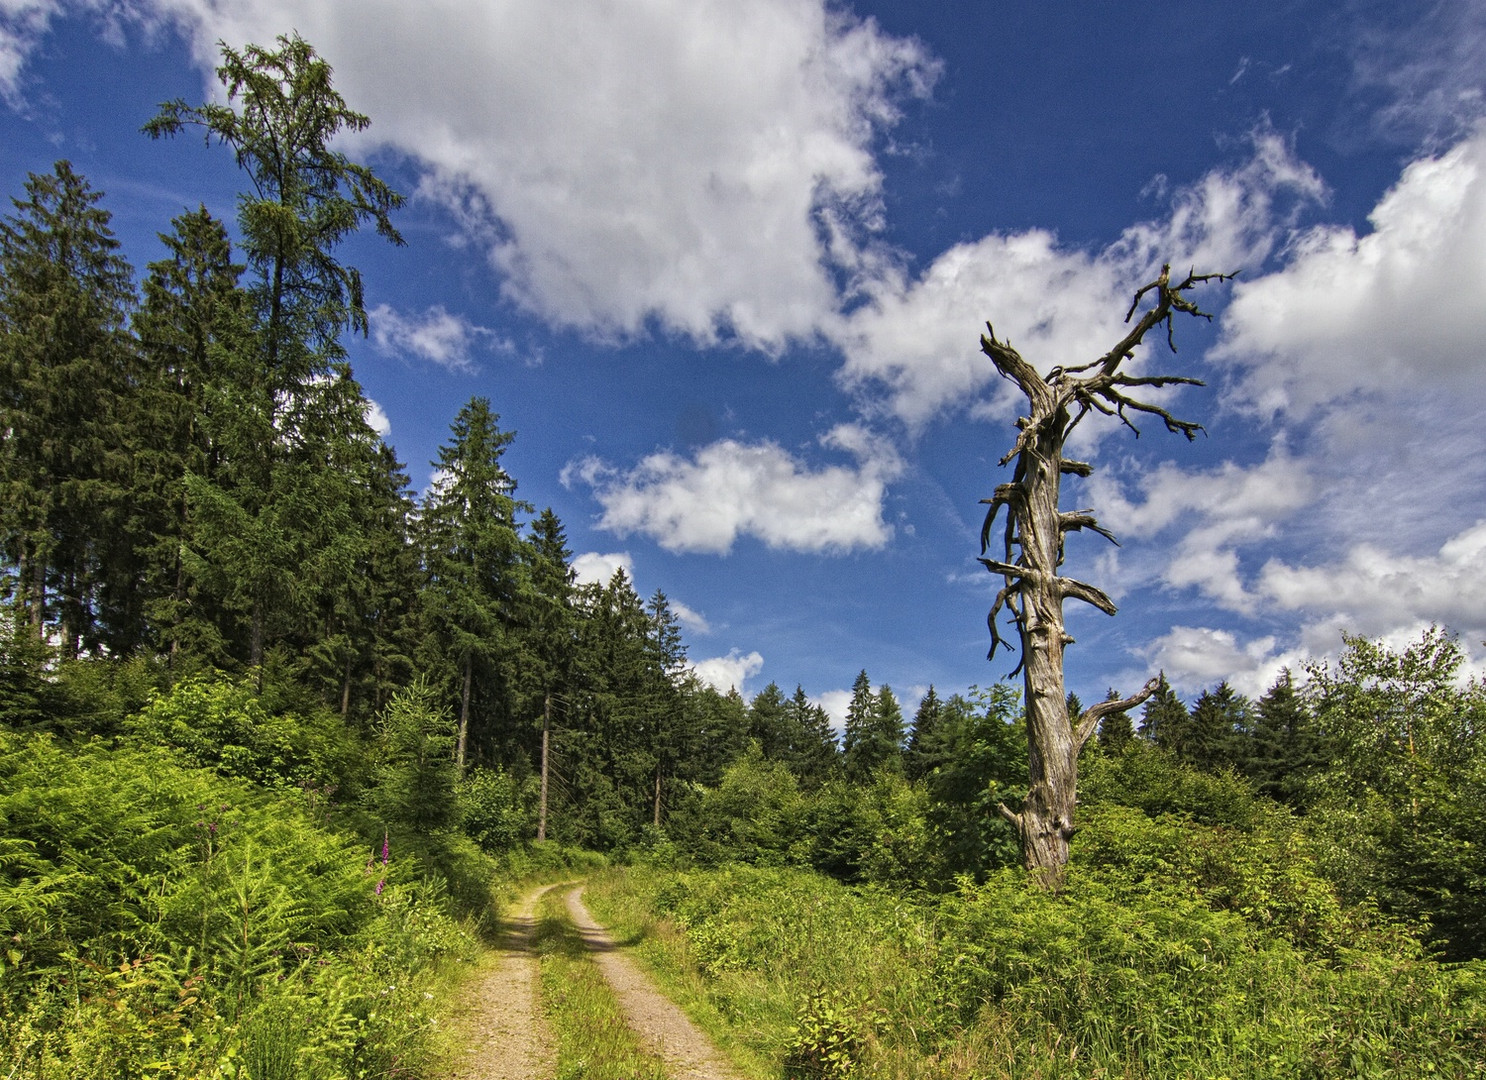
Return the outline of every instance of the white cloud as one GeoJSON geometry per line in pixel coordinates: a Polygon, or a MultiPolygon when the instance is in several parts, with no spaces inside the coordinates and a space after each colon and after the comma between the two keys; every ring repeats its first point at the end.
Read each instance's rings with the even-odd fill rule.
{"type": "Polygon", "coordinates": [[[848,708],[852,697],[852,691],[848,689],[837,689],[823,692],[812,699],[813,703],[823,709],[831,718],[831,725],[838,735],[844,732],[848,708]]]}
{"type": "MultiPolygon", "coordinates": [[[[1226,679],[1237,691],[1252,697],[1259,697],[1270,687],[1283,667],[1298,667],[1298,655],[1276,653],[1276,639],[1269,635],[1241,645],[1235,634],[1226,630],[1178,625],[1136,653],[1149,661],[1150,670],[1163,670],[1174,689],[1188,696],[1226,679]]],[[[1143,682],[1150,674],[1131,673],[1126,677],[1131,686],[1143,682]]]]}
{"type": "Polygon", "coordinates": [[[893,533],[881,512],[887,484],[901,473],[903,464],[892,449],[856,426],[842,425],[820,439],[825,447],[847,451],[858,459],[853,466],[834,465],[814,470],[773,442],[746,444],[728,438],[701,448],[690,459],[666,450],[651,454],[630,471],[621,472],[592,457],[564,469],[564,484],[578,477],[591,486],[604,511],[598,526],[622,535],[641,532],[671,552],[727,553],[740,536],[753,536],[771,548],[815,552],[835,552],[883,546],[893,533]]]}
{"type": "MultiPolygon", "coordinates": [[[[21,80],[26,60],[49,28],[52,19],[62,14],[66,5],[60,0],[0,0],[0,95],[13,107],[22,107],[21,80]]],[[[74,4],[70,6],[86,9],[95,6],[74,4]]]]}
{"type": "Polygon", "coordinates": [[[691,663],[692,669],[701,680],[723,693],[733,688],[744,694],[745,681],[761,671],[764,664],[762,656],[756,651],[743,654],[735,647],[725,656],[706,659],[691,663]]]}
{"type": "Polygon", "coordinates": [[[494,340],[493,332],[447,310],[441,305],[431,306],[421,314],[404,315],[381,303],[369,313],[372,340],[378,351],[389,355],[408,354],[456,372],[473,372],[475,368],[471,354],[476,342],[485,339],[487,344],[510,352],[513,346],[508,342],[494,340]]]}
{"type": "Polygon", "coordinates": [[[1408,5],[1392,13],[1386,25],[1360,27],[1352,52],[1355,80],[1364,100],[1374,96],[1368,92],[1379,87],[1393,99],[1368,121],[1372,132],[1381,131],[1404,140],[1453,138],[1486,113],[1486,10],[1475,0],[1437,0],[1428,4],[1408,5]],[[1405,11],[1416,19],[1411,24],[1399,25],[1397,16],[1405,11]]]}
{"type": "Polygon", "coordinates": [[[1478,639],[1486,632],[1486,519],[1449,538],[1436,552],[1389,552],[1374,544],[1356,544],[1334,563],[1294,567],[1276,559],[1265,564],[1257,587],[1278,608],[1330,616],[1315,620],[1321,627],[1342,627],[1353,633],[1371,636],[1439,624],[1478,639]]]}
{"type": "Polygon", "coordinates": [[[628,577],[633,581],[633,560],[628,552],[609,553],[586,552],[575,556],[571,564],[576,583],[580,585],[594,584],[605,585],[610,581],[617,570],[623,569],[628,577]]]}
{"type": "Polygon", "coordinates": [[[1228,461],[1210,470],[1186,470],[1169,461],[1140,475],[1135,483],[1144,500],[1130,501],[1119,479],[1108,471],[1094,474],[1086,489],[1102,523],[1122,539],[1147,539],[1174,527],[1186,530],[1178,541],[1148,548],[1124,564],[1129,571],[1132,561],[1172,588],[1195,587],[1223,608],[1252,613],[1256,602],[1241,580],[1237,548],[1275,536],[1278,524],[1312,502],[1316,491],[1306,463],[1287,454],[1282,442],[1261,463],[1247,468],[1228,461]]]}
{"type": "Polygon", "coordinates": [[[1095,359],[1124,334],[1123,317],[1134,289],[1156,275],[1162,262],[1208,270],[1232,270],[1263,261],[1290,217],[1284,208],[1296,199],[1319,200],[1325,191],[1315,172],[1294,157],[1285,139],[1266,128],[1252,134],[1252,156],[1234,168],[1215,170],[1173,197],[1166,219],[1131,226],[1114,244],[1097,253],[1062,247],[1054,233],[1038,229],[1012,234],[995,234],[948,249],[917,279],[888,276],[866,287],[872,301],[849,316],[834,335],[847,358],[840,377],[844,384],[869,395],[885,394],[887,410],[912,427],[919,427],[942,410],[983,406],[986,387],[998,384],[1002,409],[1017,397],[978,350],[978,334],[986,318],[1040,370],[1095,359]]]}
{"type": "Polygon", "coordinates": [[[822,0],[665,0],[619,4],[596,0],[455,0],[433,5],[377,0],[148,0],[153,10],[185,29],[203,72],[217,63],[216,41],[265,43],[294,26],[335,65],[337,90],[375,121],[362,146],[383,145],[413,157],[427,170],[421,193],[448,205],[502,273],[506,296],[552,323],[602,335],[635,336],[654,323],[702,343],[730,337],[773,352],[793,337],[811,337],[840,302],[831,267],[854,276],[875,265],[882,177],[870,150],[874,134],[895,122],[903,95],[926,96],[938,69],[919,42],[892,36],[822,0]]]}
{"type": "Polygon", "coordinates": [[[380,436],[385,440],[389,437],[391,429],[390,421],[383,407],[377,402],[368,398],[365,409],[365,419],[367,424],[380,436]]]}
{"type": "Polygon", "coordinates": [[[1372,231],[1360,237],[1346,226],[1323,226],[1306,231],[1291,244],[1284,268],[1257,280],[1239,283],[1223,319],[1224,343],[1215,355],[1241,368],[1240,391],[1251,405],[1267,413],[1284,411],[1299,419],[1326,404],[1344,402],[1361,392],[1406,399],[1439,387],[1480,395],[1486,392],[1486,258],[1486,130],[1485,126],[1442,155],[1414,161],[1370,213],[1372,231]]]}
{"type": "Polygon", "coordinates": [[[698,635],[704,636],[711,633],[712,629],[707,619],[700,613],[683,603],[674,599],[668,598],[670,608],[683,628],[698,635]]]}

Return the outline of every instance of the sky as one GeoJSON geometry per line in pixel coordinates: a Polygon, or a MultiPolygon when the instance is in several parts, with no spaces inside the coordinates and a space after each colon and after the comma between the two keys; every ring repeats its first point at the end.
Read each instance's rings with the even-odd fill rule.
{"type": "Polygon", "coordinates": [[[985,615],[999,582],[976,563],[982,499],[1010,475],[1000,467],[1022,399],[977,350],[987,320],[1041,370],[1087,362],[1119,339],[1130,298],[1162,265],[1241,274],[1193,294],[1214,319],[1177,322],[1175,355],[1156,339],[1134,357],[1132,370],[1204,379],[1159,400],[1206,431],[1191,443],[1154,425],[1084,422],[1069,449],[1097,470],[1064,486],[1064,508],[1091,508],[1122,543],[1072,536],[1064,572],[1105,589],[1121,607],[1115,618],[1069,600],[1068,685],[1087,701],[1134,689],[1160,669],[1188,699],[1223,679],[1257,697],[1283,668],[1336,654],[1344,631],[1404,644],[1434,623],[1454,631],[1479,671],[1486,647],[1486,7],[1472,1],[1153,4],[751,0],[0,0],[0,184],[9,196],[64,157],[102,193],[125,252],[142,276],[173,216],[202,203],[230,223],[243,179],[227,151],[190,136],[155,143],[138,132],[163,100],[219,98],[218,50],[298,31],[334,66],[336,89],[373,124],[340,146],[409,197],[397,219],[406,247],[359,235],[340,250],[365,276],[371,334],[348,345],[378,424],[420,488],[460,406],[485,395],[516,438],[504,461],[524,499],[561,517],[581,575],[601,580],[623,565],[643,596],[664,590],[682,618],[690,658],[703,677],[751,696],[770,681],[804,690],[839,716],[858,670],[912,705],[931,683],[944,695],[1005,677],[1015,658],[986,659],[985,615]]]}

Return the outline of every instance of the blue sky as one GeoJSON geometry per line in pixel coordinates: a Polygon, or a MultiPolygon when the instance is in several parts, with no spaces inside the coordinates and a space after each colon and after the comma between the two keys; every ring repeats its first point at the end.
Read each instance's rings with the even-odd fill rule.
{"type": "Polygon", "coordinates": [[[1177,326],[1178,355],[1148,347],[1135,364],[1208,381],[1165,402],[1208,429],[1198,441],[1086,422],[1078,446],[1098,471],[1065,490],[1065,506],[1093,506],[1124,546],[1075,537],[1067,572],[1107,589],[1122,607],[1115,619],[1070,603],[1069,684],[1089,700],[1163,670],[1187,696],[1224,678],[1257,695],[1282,666],[1336,651],[1342,629],[1404,641],[1432,622],[1455,630],[1479,667],[1486,630],[1486,101],[1486,10],[1473,3],[1026,4],[690,0],[442,0],[0,0],[0,181],[8,195],[63,156],[103,192],[130,260],[143,272],[172,216],[200,202],[230,221],[240,179],[227,153],[190,138],[155,144],[137,132],[161,100],[215,94],[216,41],[262,43],[296,28],[336,67],[336,86],[374,125],[345,148],[408,195],[401,250],[358,237],[342,253],[365,273],[373,334],[350,345],[355,368],[418,487],[460,404],[484,394],[518,436],[506,459],[528,501],[557,510],[586,573],[628,565],[643,595],[662,588],[685,612],[690,656],[705,676],[753,694],[771,679],[839,708],[858,669],[907,698],[996,680],[1012,662],[984,660],[993,579],[974,563],[982,497],[998,483],[1019,400],[976,349],[986,319],[1042,369],[1087,361],[1116,341],[1129,296],[1167,261],[1243,275],[1199,296],[1216,321],[1177,326]]]}

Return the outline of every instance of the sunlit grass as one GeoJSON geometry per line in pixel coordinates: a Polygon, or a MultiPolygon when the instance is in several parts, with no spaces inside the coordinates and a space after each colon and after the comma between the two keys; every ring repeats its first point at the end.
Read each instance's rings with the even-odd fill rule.
{"type": "Polygon", "coordinates": [[[535,944],[541,958],[542,999],[557,1042],[557,1080],[665,1080],[662,1060],[646,1049],[628,1025],[612,992],[563,907],[563,889],[554,889],[541,900],[535,944]]]}

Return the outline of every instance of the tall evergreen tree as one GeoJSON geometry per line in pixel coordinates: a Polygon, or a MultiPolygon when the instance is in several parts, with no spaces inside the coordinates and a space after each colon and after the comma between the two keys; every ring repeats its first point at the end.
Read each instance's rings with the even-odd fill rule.
{"type": "Polygon", "coordinates": [[[247,331],[246,296],[237,286],[244,267],[234,262],[226,228],[202,207],[174,218],[172,232],[159,235],[170,256],[149,264],[141,305],[133,324],[147,374],[140,387],[144,403],[135,497],[144,512],[148,537],[144,542],[146,567],[140,582],[146,611],[157,640],[172,660],[184,647],[217,665],[225,660],[220,599],[202,588],[188,571],[188,552],[193,542],[194,510],[189,492],[191,482],[213,484],[222,466],[226,449],[221,435],[235,397],[235,381],[244,376],[244,347],[247,331]]]}
{"type": "Polygon", "coordinates": [[[250,44],[241,53],[224,45],[218,74],[228,101],[192,107],[179,100],[165,103],[143,129],[154,138],[177,135],[190,126],[231,149],[253,188],[239,197],[239,223],[248,264],[256,280],[250,289],[258,334],[256,381],[241,397],[244,461],[236,487],[202,488],[203,522],[225,548],[217,565],[250,620],[249,663],[260,671],[269,637],[293,623],[306,586],[290,571],[307,552],[323,564],[345,564],[347,545],[337,543],[319,559],[323,538],[342,536],[348,513],[334,479],[315,472],[323,454],[285,464],[303,435],[294,429],[302,420],[307,398],[325,401],[324,384],[350,385],[339,336],[346,328],[366,333],[367,323],[360,272],[339,262],[335,249],[368,221],[392,243],[403,243],[389,216],[403,200],[368,169],[329,147],[339,132],[365,130],[369,118],[350,109],[332,87],[330,66],[298,34],[277,39],[277,51],[250,44]],[[250,538],[234,546],[233,537],[250,538]]]}
{"type": "MultiPolygon", "coordinates": [[[[515,499],[516,483],[502,467],[501,457],[516,435],[502,431],[487,399],[477,396],[463,407],[451,426],[451,441],[439,449],[437,479],[425,495],[420,508],[419,530],[427,581],[425,610],[436,635],[437,651],[453,664],[459,693],[456,758],[462,770],[468,754],[477,678],[493,698],[509,692],[511,671],[501,671],[501,663],[513,654],[511,635],[522,605],[529,603],[530,589],[526,548],[518,530],[517,511],[526,508],[515,499]]],[[[496,700],[486,712],[493,719],[507,702],[496,700]]]]}
{"type": "Polygon", "coordinates": [[[903,758],[905,775],[910,779],[919,779],[928,773],[936,764],[944,712],[943,704],[932,683],[919,705],[911,725],[903,758]]]}
{"type": "Polygon", "coordinates": [[[1158,677],[1157,687],[1144,706],[1139,731],[1142,737],[1159,747],[1178,756],[1182,755],[1190,736],[1190,717],[1186,707],[1177,696],[1162,671],[1158,677]]]}
{"type": "Polygon", "coordinates": [[[845,721],[843,747],[843,763],[848,779],[857,780],[867,777],[875,763],[871,756],[872,746],[872,727],[877,708],[876,698],[867,672],[863,668],[855,679],[845,721]]]}
{"type": "Polygon", "coordinates": [[[797,685],[796,690],[785,706],[794,743],[791,758],[791,768],[799,779],[809,784],[820,784],[836,775],[840,767],[840,752],[837,739],[829,716],[823,708],[811,702],[801,686],[797,685]]]}
{"type": "Polygon", "coordinates": [[[771,682],[755,696],[749,708],[749,737],[758,744],[764,757],[769,760],[788,762],[791,757],[793,746],[796,741],[791,730],[791,719],[783,693],[777,683],[771,682]]]}
{"type": "Polygon", "coordinates": [[[1195,703],[1190,715],[1189,738],[1180,755],[1182,759],[1200,768],[1210,770],[1236,765],[1240,747],[1239,742],[1248,726],[1250,704],[1247,698],[1237,693],[1224,681],[1210,691],[1204,691],[1195,703]]]}
{"type": "Polygon", "coordinates": [[[1245,751],[1240,764],[1241,771],[1252,780],[1259,792],[1297,810],[1304,810],[1311,801],[1311,781],[1327,767],[1329,760],[1324,738],[1317,727],[1306,703],[1295,686],[1290,671],[1286,668],[1256,704],[1245,751]]]}
{"type": "Polygon", "coordinates": [[[125,427],[134,362],[125,327],[134,299],[130,268],[120,254],[99,194],[64,160],[47,175],[30,174],[24,199],[12,199],[16,212],[0,223],[0,499],[0,548],[14,578],[14,598],[21,617],[40,641],[54,626],[68,655],[104,644],[129,648],[137,639],[136,626],[110,625],[108,607],[128,601],[131,582],[111,572],[119,559],[129,560],[127,519],[130,464],[125,427]]]}
{"type": "Polygon", "coordinates": [[[259,281],[254,291],[265,332],[265,360],[280,387],[293,387],[314,374],[314,358],[333,359],[340,355],[339,335],[346,327],[364,334],[368,325],[360,273],[336,260],[335,249],[368,222],[394,245],[404,243],[389,216],[404,200],[366,167],[329,148],[341,131],[361,132],[371,124],[368,116],[351,110],[332,86],[332,68],[298,33],[277,38],[275,51],[251,43],[240,52],[224,44],[217,76],[226,91],[227,102],[190,106],[181,100],[164,103],[143,130],[153,138],[175,136],[191,126],[203,130],[207,141],[229,146],[253,187],[239,198],[239,223],[249,264],[259,281]]]}

